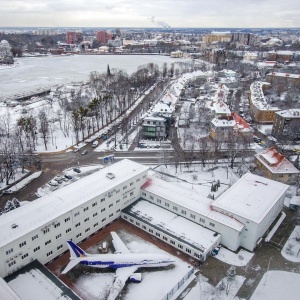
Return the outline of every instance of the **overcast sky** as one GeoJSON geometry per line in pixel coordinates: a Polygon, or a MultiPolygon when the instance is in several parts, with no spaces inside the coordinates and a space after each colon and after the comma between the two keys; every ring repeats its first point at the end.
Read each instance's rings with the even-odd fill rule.
{"type": "Polygon", "coordinates": [[[300,0],[177,0],[0,0],[0,26],[5,27],[19,26],[82,27],[161,27],[154,22],[163,22],[173,27],[300,27],[300,0]]]}

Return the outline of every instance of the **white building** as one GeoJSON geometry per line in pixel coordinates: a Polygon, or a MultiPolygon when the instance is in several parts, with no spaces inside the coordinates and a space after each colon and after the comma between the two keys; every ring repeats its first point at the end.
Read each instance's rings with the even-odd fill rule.
{"type": "Polygon", "coordinates": [[[140,196],[140,187],[146,182],[148,168],[140,164],[127,160],[123,160],[109,167],[109,172],[115,175],[107,177],[107,169],[102,170],[55,191],[26,205],[0,216],[0,225],[1,229],[0,240],[0,277],[7,276],[35,259],[44,264],[49,262],[67,250],[66,241],[70,239],[77,243],[87,238],[119,217],[122,209],[137,200],[140,196]]]}
{"type": "Polygon", "coordinates": [[[127,220],[151,234],[155,235],[167,243],[199,260],[205,259],[214,247],[221,242],[224,246],[234,251],[241,247],[252,251],[263,236],[282,209],[287,185],[249,173],[245,175],[215,201],[201,196],[192,189],[187,189],[159,179],[148,174],[148,168],[140,164],[127,160],[123,160],[110,166],[108,174],[107,168],[79,180],[37,200],[1,216],[0,221],[1,232],[0,237],[0,277],[5,277],[35,259],[44,264],[51,261],[67,250],[66,240],[72,239],[76,243],[80,242],[120,217],[128,216],[127,220]],[[150,208],[142,203],[140,207],[133,203],[141,198],[155,205],[150,208]],[[158,229],[162,222],[166,224],[158,229]],[[129,220],[134,217],[134,221],[129,220]]]}

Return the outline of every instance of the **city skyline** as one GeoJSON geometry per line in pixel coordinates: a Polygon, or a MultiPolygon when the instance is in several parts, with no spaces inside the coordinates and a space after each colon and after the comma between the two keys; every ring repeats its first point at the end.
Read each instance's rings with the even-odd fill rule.
{"type": "Polygon", "coordinates": [[[87,3],[83,0],[25,0],[14,0],[8,1],[0,0],[1,9],[0,16],[0,27],[33,27],[37,26],[56,27],[160,27],[170,28],[181,27],[211,27],[228,28],[232,27],[243,28],[279,28],[300,27],[300,2],[296,0],[290,0],[286,2],[275,0],[214,0],[207,2],[192,0],[185,1],[173,0],[154,1],[120,0],[111,1],[105,0],[101,1],[91,0],[87,3]]]}

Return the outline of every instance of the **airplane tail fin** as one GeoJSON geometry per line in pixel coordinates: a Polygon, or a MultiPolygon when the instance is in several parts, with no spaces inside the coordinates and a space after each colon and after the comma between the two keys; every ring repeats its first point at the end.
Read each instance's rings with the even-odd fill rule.
{"type": "Polygon", "coordinates": [[[66,242],[68,243],[68,247],[70,251],[71,259],[77,258],[84,257],[88,256],[88,254],[78,246],[71,241],[69,240],[66,242]]]}

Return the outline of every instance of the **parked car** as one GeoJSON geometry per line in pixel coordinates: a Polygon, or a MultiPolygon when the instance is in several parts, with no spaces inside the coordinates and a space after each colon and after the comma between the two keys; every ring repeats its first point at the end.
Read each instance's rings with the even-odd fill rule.
{"type": "Polygon", "coordinates": [[[78,153],[79,152],[79,148],[77,148],[73,150],[74,153],[78,153]]]}
{"type": "Polygon", "coordinates": [[[97,147],[99,143],[97,142],[99,141],[94,141],[92,144],[93,149],[94,148],[97,147]]]}
{"type": "Polygon", "coordinates": [[[261,139],[256,136],[252,136],[254,137],[252,138],[254,142],[258,143],[261,142],[261,139]]]}
{"type": "Polygon", "coordinates": [[[85,155],[87,154],[87,150],[85,150],[80,154],[85,155]]]}
{"type": "Polygon", "coordinates": [[[71,180],[73,177],[71,175],[65,174],[64,177],[69,180],[71,180]]]}
{"type": "Polygon", "coordinates": [[[9,189],[5,190],[4,189],[3,194],[12,194],[13,192],[13,190],[9,189]]]}
{"type": "Polygon", "coordinates": [[[61,181],[62,181],[63,178],[61,176],[57,176],[53,179],[58,182],[61,181]]]}
{"type": "Polygon", "coordinates": [[[52,180],[47,183],[51,186],[58,186],[58,182],[54,180],[52,180]]]}
{"type": "Polygon", "coordinates": [[[81,173],[81,170],[78,168],[73,168],[73,171],[77,173],[81,173]]]}

